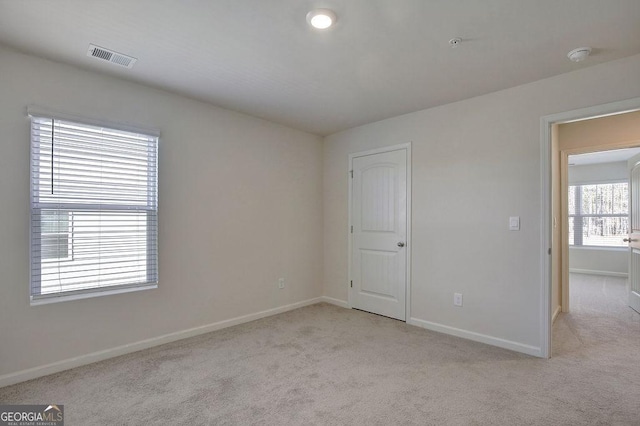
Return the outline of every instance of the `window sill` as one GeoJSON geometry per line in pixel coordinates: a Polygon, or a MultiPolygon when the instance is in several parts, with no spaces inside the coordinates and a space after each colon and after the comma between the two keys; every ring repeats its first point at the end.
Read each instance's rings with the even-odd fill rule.
{"type": "Polygon", "coordinates": [[[600,246],[576,246],[570,245],[569,248],[571,250],[592,250],[603,251],[622,252],[626,252],[628,251],[628,247],[622,247],[600,246]]]}
{"type": "Polygon", "coordinates": [[[118,288],[110,290],[94,291],[68,295],[44,297],[35,299],[31,296],[30,305],[35,306],[61,302],[106,296],[146,290],[157,289],[158,287],[157,283],[147,285],[123,288],[118,288]]]}

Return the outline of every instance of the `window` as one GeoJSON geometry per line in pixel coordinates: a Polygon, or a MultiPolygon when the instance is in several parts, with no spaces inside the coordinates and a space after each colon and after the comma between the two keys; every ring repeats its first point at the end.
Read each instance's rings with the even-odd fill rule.
{"type": "Polygon", "coordinates": [[[155,287],[158,279],[157,248],[157,135],[139,133],[44,116],[30,111],[31,121],[31,301],[63,296],[75,296],[107,291],[155,287]]]}
{"type": "Polygon", "coordinates": [[[576,246],[597,246],[628,247],[622,242],[629,232],[628,217],[629,194],[627,181],[617,183],[607,183],[569,186],[569,244],[576,246]]]}
{"type": "Polygon", "coordinates": [[[41,256],[42,260],[70,260],[72,251],[72,238],[69,225],[71,220],[71,213],[59,210],[41,210],[41,256]]]}

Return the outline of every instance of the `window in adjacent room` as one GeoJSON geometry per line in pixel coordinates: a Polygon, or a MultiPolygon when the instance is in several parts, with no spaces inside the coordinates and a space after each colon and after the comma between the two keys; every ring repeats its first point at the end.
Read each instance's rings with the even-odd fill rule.
{"type": "Polygon", "coordinates": [[[569,186],[569,244],[575,246],[590,246],[627,247],[623,240],[629,232],[628,213],[629,205],[628,182],[618,182],[616,183],[606,183],[578,185],[569,186]]]}
{"type": "Polygon", "coordinates": [[[157,155],[158,135],[142,133],[44,116],[31,111],[31,299],[35,303],[65,296],[85,297],[109,292],[155,287],[158,281],[157,222],[157,155]]]}

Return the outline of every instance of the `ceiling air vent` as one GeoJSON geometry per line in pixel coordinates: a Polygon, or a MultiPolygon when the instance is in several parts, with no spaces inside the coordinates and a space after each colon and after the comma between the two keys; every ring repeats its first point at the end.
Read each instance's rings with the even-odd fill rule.
{"type": "Polygon", "coordinates": [[[121,66],[131,69],[137,60],[136,58],[119,53],[105,48],[90,44],[87,56],[93,57],[102,60],[121,66]]]}

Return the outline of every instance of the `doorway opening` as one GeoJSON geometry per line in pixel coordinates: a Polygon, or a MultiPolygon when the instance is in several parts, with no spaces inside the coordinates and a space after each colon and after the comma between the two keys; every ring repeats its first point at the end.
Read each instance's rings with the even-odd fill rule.
{"type": "MultiPolygon", "coordinates": [[[[619,287],[624,287],[628,276],[629,264],[629,252],[628,237],[630,233],[629,214],[629,161],[640,153],[640,147],[628,148],[568,155],[568,165],[567,182],[563,182],[563,212],[562,223],[567,225],[564,234],[568,248],[568,257],[563,259],[563,269],[568,268],[568,279],[561,282],[564,297],[561,304],[562,312],[569,312],[571,307],[588,300],[598,302],[587,297],[586,293],[591,292],[595,298],[599,288],[603,307],[606,303],[607,295],[618,293],[619,287]],[[578,287],[574,289],[574,281],[578,287]]],[[[597,309],[599,305],[595,304],[590,309],[597,309]]]]}
{"type": "MultiPolygon", "coordinates": [[[[580,162],[587,157],[573,157],[583,154],[606,151],[613,155],[613,150],[640,146],[640,98],[558,114],[542,118],[542,158],[543,185],[549,184],[543,188],[542,247],[548,247],[548,256],[543,256],[541,266],[545,279],[543,283],[542,334],[541,356],[551,357],[552,324],[561,312],[570,312],[570,261],[569,240],[573,238],[573,245],[601,245],[607,242],[601,238],[597,240],[597,233],[606,234],[611,229],[620,230],[624,221],[621,214],[608,213],[609,219],[589,216],[593,205],[584,205],[585,211],[575,210],[576,197],[592,197],[594,193],[612,191],[623,192],[619,187],[605,186],[612,182],[601,182],[602,186],[587,186],[598,182],[583,182],[584,189],[578,185],[569,185],[569,158],[580,162]],[[574,197],[569,204],[569,186],[574,197]],[[574,231],[577,225],[582,225],[577,235],[574,231]],[[570,223],[574,229],[572,236],[569,232],[570,223]]],[[[573,267],[575,273],[583,272],[577,263],[573,267]]],[[[580,248],[588,254],[585,247],[580,248]]],[[[614,244],[610,238],[608,244],[614,244]]],[[[622,162],[618,167],[622,170],[622,162]]]]}
{"type": "Polygon", "coordinates": [[[587,351],[590,345],[601,344],[614,338],[628,335],[629,331],[624,329],[634,322],[634,315],[629,308],[629,247],[628,238],[631,232],[629,217],[630,196],[629,189],[629,171],[640,152],[638,147],[569,155],[566,187],[568,191],[562,195],[566,202],[568,217],[563,217],[563,223],[568,225],[564,232],[569,254],[568,258],[563,260],[568,263],[568,280],[561,283],[567,300],[563,300],[561,317],[554,325],[554,354],[564,354],[578,350],[587,351]]]}
{"type": "Polygon", "coordinates": [[[410,318],[410,267],[411,205],[411,143],[382,148],[349,155],[349,283],[348,294],[350,307],[404,321],[410,318]]]}

